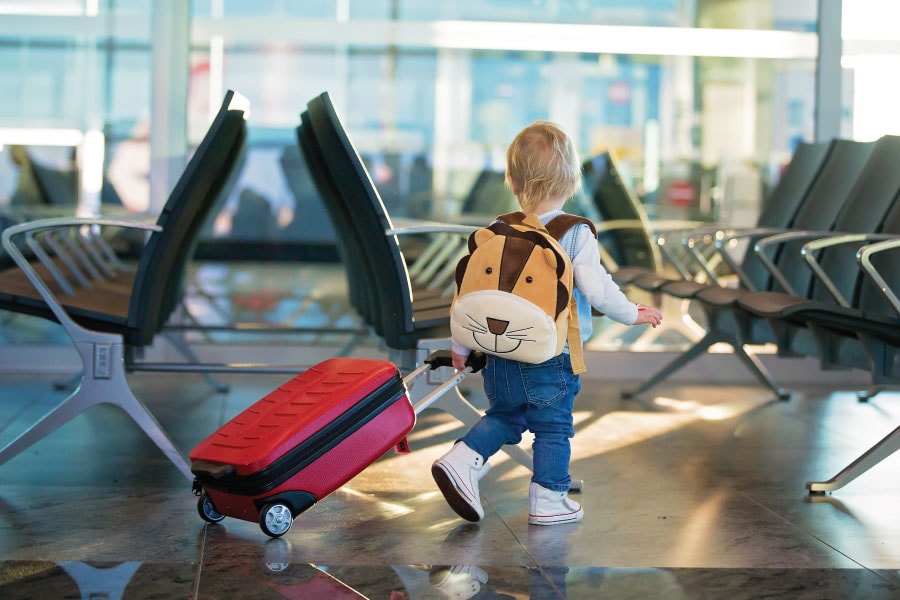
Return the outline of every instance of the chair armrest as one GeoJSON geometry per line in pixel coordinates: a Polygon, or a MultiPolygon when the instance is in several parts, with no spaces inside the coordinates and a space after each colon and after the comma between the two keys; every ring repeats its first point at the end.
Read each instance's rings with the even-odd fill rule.
{"type": "Polygon", "coordinates": [[[393,218],[391,226],[385,230],[385,235],[404,235],[428,233],[453,233],[469,235],[480,227],[476,225],[444,223],[440,222],[417,219],[401,218],[393,218]]]}
{"type": "Polygon", "coordinates": [[[438,222],[412,218],[396,218],[391,220],[391,226],[384,231],[387,236],[397,236],[419,234],[430,234],[429,242],[412,264],[408,265],[408,274],[412,281],[433,288],[439,286],[461,257],[467,250],[467,241],[472,232],[481,226],[438,222]]]}
{"type": "MultiPolygon", "coordinates": [[[[82,333],[96,337],[96,333],[85,330],[71,319],[59,300],[15,243],[15,238],[24,236],[29,246],[43,265],[53,274],[57,270],[49,255],[36,237],[39,234],[47,234],[55,230],[85,226],[130,228],[151,231],[160,231],[161,227],[155,223],[122,219],[102,218],[58,217],[31,221],[9,227],[2,232],[2,246],[35,288],[75,343],[83,341],[82,333]]],[[[56,281],[69,293],[74,293],[74,289],[63,278],[56,281]]],[[[58,272],[53,277],[61,276],[58,272]]]]}
{"type": "Polygon", "coordinates": [[[718,256],[740,280],[743,286],[750,290],[757,291],[755,286],[738,262],[729,251],[729,247],[742,240],[777,234],[787,230],[781,228],[753,227],[746,228],[706,228],[696,233],[684,237],[681,242],[695,258],[713,282],[719,282],[711,268],[711,261],[706,259],[700,251],[699,246],[713,244],[716,251],[714,256],[718,256]]]}
{"type": "Polygon", "coordinates": [[[157,215],[148,213],[131,211],[123,207],[107,206],[102,206],[102,213],[98,215],[80,214],[77,206],[49,205],[37,205],[29,206],[5,206],[0,209],[0,214],[14,219],[19,223],[29,222],[54,218],[78,217],[97,218],[112,218],[124,220],[134,220],[155,219],[157,215]]]}
{"type": "Polygon", "coordinates": [[[662,220],[656,221],[652,220],[630,219],[616,219],[614,220],[602,221],[595,223],[595,227],[598,233],[603,232],[625,229],[633,229],[644,230],[650,233],[679,232],[689,231],[701,226],[709,224],[701,221],[673,220],[662,220]]]}
{"type": "Polygon", "coordinates": [[[673,244],[669,243],[670,234],[676,234],[680,238],[677,242],[699,266],[701,271],[711,282],[720,285],[715,269],[717,261],[722,259],[750,290],[754,288],[738,264],[727,251],[727,245],[739,238],[752,235],[757,232],[773,233],[777,230],[750,229],[737,231],[738,230],[700,222],[681,221],[676,223],[687,224],[694,223],[699,226],[684,228],[674,227],[656,232],[656,241],[662,252],[686,280],[694,278],[700,273],[691,273],[689,268],[669,249],[673,244]],[[704,256],[703,252],[715,243],[715,252],[711,257],[704,256]]]}
{"type": "Polygon", "coordinates": [[[460,225],[469,225],[478,227],[482,227],[486,226],[494,221],[498,215],[492,214],[462,213],[454,216],[445,216],[441,217],[443,222],[447,224],[460,225]]]}
{"type": "MultiPolygon", "coordinates": [[[[669,220],[650,220],[647,224],[647,230],[653,237],[661,253],[678,272],[683,279],[691,279],[697,276],[697,271],[692,272],[688,264],[679,257],[668,243],[668,236],[675,234],[685,235],[689,232],[696,231],[700,229],[708,229],[713,227],[708,222],[687,220],[667,219],[669,220]]],[[[707,263],[706,258],[698,251],[692,248],[685,247],[689,255],[698,262],[702,271],[713,281],[717,281],[713,267],[707,263]]]]}
{"type": "Polygon", "coordinates": [[[897,295],[895,290],[892,290],[882,275],[872,263],[872,255],[900,247],[900,238],[893,236],[889,239],[864,246],[857,252],[857,260],[864,272],[877,286],[883,296],[900,317],[900,300],[897,295]]]}
{"type": "Polygon", "coordinates": [[[595,224],[595,228],[599,235],[599,233],[621,230],[638,230],[649,231],[648,227],[649,223],[638,219],[616,219],[618,220],[601,221],[595,224]]]}
{"type": "MultiPolygon", "coordinates": [[[[595,223],[595,228],[598,234],[607,233],[624,230],[633,230],[646,232],[656,244],[661,255],[665,257],[678,271],[685,278],[690,278],[690,271],[678,257],[669,251],[669,247],[665,245],[664,233],[669,232],[683,232],[705,224],[698,221],[676,220],[661,220],[655,221],[647,219],[615,219],[595,223]]],[[[603,262],[611,272],[617,269],[618,265],[606,249],[600,244],[600,251],[603,262]]]]}
{"type": "MultiPolygon", "coordinates": [[[[717,241],[723,239],[726,234],[732,230],[714,226],[707,226],[693,229],[680,231],[681,235],[681,245],[701,268],[711,282],[720,285],[714,266],[710,260],[703,254],[703,250],[708,248],[717,241]]],[[[716,253],[712,256],[718,256],[724,260],[735,273],[742,273],[736,262],[728,254],[723,247],[715,247],[716,253]]],[[[662,248],[667,242],[664,233],[658,237],[657,242],[662,248]]]]}
{"type": "Polygon", "coordinates": [[[710,243],[714,243],[718,248],[723,249],[727,246],[746,238],[757,238],[767,236],[772,236],[783,233],[788,233],[792,231],[784,228],[762,227],[750,227],[746,228],[710,228],[710,230],[702,230],[695,235],[690,235],[683,238],[682,243],[686,244],[703,242],[710,243]]]}
{"type": "Polygon", "coordinates": [[[882,240],[892,239],[896,237],[886,234],[848,234],[844,235],[835,235],[805,243],[801,249],[801,255],[813,273],[823,284],[838,304],[844,307],[850,307],[850,303],[839,291],[833,281],[819,264],[816,254],[822,249],[834,246],[853,243],[860,244],[867,242],[875,242],[882,240]]]}
{"type": "Polygon", "coordinates": [[[760,261],[787,293],[794,295],[798,295],[790,283],[767,253],[771,247],[781,245],[787,242],[818,239],[842,235],[840,232],[808,230],[794,230],[781,233],[763,238],[755,243],[753,249],[760,261]]]}

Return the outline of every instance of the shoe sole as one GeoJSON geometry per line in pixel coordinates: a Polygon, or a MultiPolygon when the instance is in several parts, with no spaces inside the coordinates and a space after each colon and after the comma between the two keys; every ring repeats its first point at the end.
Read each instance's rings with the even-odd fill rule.
{"type": "Polygon", "coordinates": [[[583,518],[583,511],[579,511],[568,515],[556,515],[548,517],[538,517],[529,515],[528,524],[545,526],[578,522],[583,518]]]}
{"type": "Polygon", "coordinates": [[[459,491],[451,476],[441,466],[433,465],[431,470],[433,477],[449,506],[461,517],[466,520],[472,522],[479,522],[481,518],[478,513],[469,503],[466,499],[459,491]]]}

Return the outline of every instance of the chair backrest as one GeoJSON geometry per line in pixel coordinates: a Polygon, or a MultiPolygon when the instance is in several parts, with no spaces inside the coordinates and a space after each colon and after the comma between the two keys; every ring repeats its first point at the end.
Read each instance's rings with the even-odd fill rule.
{"type": "MultiPolygon", "coordinates": [[[[856,203],[854,192],[855,187],[862,179],[873,175],[870,170],[866,176],[868,162],[875,148],[875,142],[860,142],[845,140],[835,140],[834,145],[826,161],[794,218],[792,229],[822,231],[839,230],[838,222],[840,216],[846,207],[856,203]]],[[[808,293],[812,275],[799,252],[805,241],[785,243],[779,248],[775,258],[776,265],[798,294],[808,293]]],[[[774,279],[767,275],[755,282],[759,290],[783,291],[774,279]]]]}
{"type": "Polygon", "coordinates": [[[180,299],[188,263],[193,256],[202,226],[233,179],[244,152],[246,136],[245,99],[229,90],[205,136],[175,186],[157,220],[161,230],[153,233],[147,241],[138,264],[129,312],[129,326],[135,330],[134,337],[126,341],[132,345],[146,345],[163,325],[180,299]]]}
{"type": "MultiPolygon", "coordinates": [[[[805,201],[812,196],[813,185],[828,163],[829,158],[837,154],[833,152],[838,142],[834,140],[829,142],[799,144],[792,158],[768,196],[757,222],[757,227],[778,228],[791,228],[805,201]]],[[[753,250],[751,242],[741,261],[741,269],[748,279],[755,284],[755,289],[768,289],[770,274],[753,250]]],[[[858,169],[862,168],[863,161],[859,161],[858,169]]]]}
{"type": "Polygon", "coordinates": [[[582,163],[584,192],[592,199],[602,221],[621,220],[636,220],[645,224],[644,228],[631,228],[599,233],[598,239],[619,265],[633,266],[656,270],[662,263],[659,249],[651,237],[649,219],[643,205],[629,185],[624,181],[614,156],[607,151],[586,160],[582,163]]]}
{"type": "MultiPolygon", "coordinates": [[[[310,123],[332,177],[352,219],[356,234],[364,247],[369,266],[374,275],[378,305],[374,327],[389,348],[406,349],[415,346],[415,330],[412,301],[412,288],[404,257],[397,236],[386,234],[393,226],[382,200],[361,159],[346,132],[328,93],[324,92],[308,102],[307,109],[310,123]]],[[[350,231],[342,232],[338,235],[351,235],[350,231]]]]}
{"type": "MultiPolygon", "coordinates": [[[[851,233],[900,233],[900,211],[897,201],[900,191],[900,136],[885,135],[878,140],[864,170],[835,223],[835,231],[851,233]]],[[[856,261],[857,247],[851,244],[845,244],[824,249],[818,259],[823,270],[830,276],[841,295],[852,303],[858,302],[857,297],[864,280],[856,261]]],[[[807,295],[815,300],[833,302],[833,297],[817,279],[813,278],[807,295]]]]}
{"type": "MultiPolygon", "coordinates": [[[[38,188],[45,204],[53,206],[74,206],[78,203],[79,193],[79,173],[76,169],[60,170],[52,169],[33,161],[30,165],[38,188]]],[[[120,196],[104,174],[102,181],[100,200],[102,205],[121,207],[123,203],[120,196]]]]}
{"type": "Polygon", "coordinates": [[[828,157],[836,144],[835,140],[815,143],[801,142],[797,147],[790,161],[781,173],[778,181],[767,197],[757,221],[757,227],[791,227],[803,202],[808,196],[808,192],[825,165],[828,157]]]}
{"type": "Polygon", "coordinates": [[[44,204],[54,206],[76,206],[78,199],[78,173],[74,170],[63,170],[53,169],[32,160],[30,165],[35,181],[43,199],[44,204]]]}
{"type": "Polygon", "coordinates": [[[505,172],[488,169],[483,169],[477,176],[462,203],[461,214],[485,215],[491,217],[502,215],[519,210],[518,204],[510,188],[505,183],[505,172]]]}
{"type": "Polygon", "coordinates": [[[311,125],[308,110],[301,113],[301,123],[296,129],[298,145],[326,213],[335,232],[335,240],[342,263],[345,268],[348,287],[348,294],[351,305],[365,323],[374,328],[377,320],[374,312],[378,305],[373,301],[372,295],[377,285],[374,280],[374,275],[365,258],[366,250],[355,230],[354,218],[341,198],[340,193],[323,156],[322,151],[311,125]]]}
{"type": "Polygon", "coordinates": [[[306,246],[321,247],[323,255],[328,256],[330,248],[335,245],[335,232],[331,220],[327,214],[320,198],[320,194],[296,138],[293,144],[284,145],[278,161],[289,191],[293,197],[294,203],[293,217],[290,223],[280,230],[280,238],[290,242],[301,242],[306,246]]]}

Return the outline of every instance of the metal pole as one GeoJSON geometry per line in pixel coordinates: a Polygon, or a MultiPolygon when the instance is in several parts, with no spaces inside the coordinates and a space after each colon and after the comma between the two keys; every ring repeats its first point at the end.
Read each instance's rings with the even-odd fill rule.
{"type": "Polygon", "coordinates": [[[150,171],[150,211],[155,214],[161,210],[185,166],[187,151],[187,115],[189,79],[189,57],[190,3],[182,0],[154,0],[152,20],[152,67],[150,148],[151,152],[150,171]]]}
{"type": "Polygon", "coordinates": [[[827,141],[840,136],[842,105],[842,69],[841,65],[842,47],[842,0],[818,0],[818,50],[816,76],[815,113],[815,141],[827,141]]]}

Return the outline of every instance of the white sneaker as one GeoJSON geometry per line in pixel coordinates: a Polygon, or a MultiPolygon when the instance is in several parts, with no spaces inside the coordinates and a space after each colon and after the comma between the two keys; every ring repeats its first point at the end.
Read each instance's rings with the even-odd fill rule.
{"type": "Polygon", "coordinates": [[[528,522],[535,525],[551,525],[575,522],[582,519],[584,512],[580,503],[569,498],[567,492],[559,492],[548,489],[532,481],[529,488],[530,510],[528,522]]]}
{"type": "Polygon", "coordinates": [[[490,470],[490,465],[484,461],[483,457],[462,442],[457,442],[450,451],[433,463],[432,468],[432,474],[434,479],[449,505],[460,517],[472,522],[477,522],[483,518],[484,512],[480,499],[478,481],[490,470]]]}
{"type": "Polygon", "coordinates": [[[476,566],[434,566],[429,573],[429,581],[432,586],[447,597],[460,600],[467,600],[479,594],[483,585],[488,582],[487,572],[476,566]]]}

